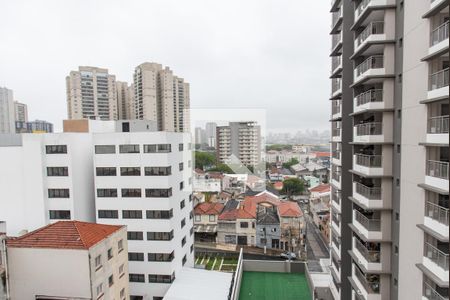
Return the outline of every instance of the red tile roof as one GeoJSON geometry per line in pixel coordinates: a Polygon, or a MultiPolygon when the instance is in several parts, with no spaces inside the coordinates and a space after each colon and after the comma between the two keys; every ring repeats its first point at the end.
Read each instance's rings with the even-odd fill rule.
{"type": "Polygon", "coordinates": [[[315,187],[310,189],[309,191],[311,192],[315,192],[322,193],[329,192],[330,190],[330,184],[321,184],[315,187]]]}
{"type": "Polygon", "coordinates": [[[331,155],[331,153],[329,152],[314,152],[317,158],[318,157],[330,157],[331,155]]]}
{"type": "Polygon", "coordinates": [[[224,207],[224,205],[220,203],[216,203],[204,202],[199,204],[195,207],[194,211],[196,215],[219,215],[222,211],[224,207]]]}
{"type": "Polygon", "coordinates": [[[283,188],[283,182],[279,181],[280,182],[275,182],[273,185],[275,189],[280,190],[283,188]]]}
{"type": "Polygon", "coordinates": [[[88,250],[90,248],[122,228],[124,226],[98,224],[76,221],[59,221],[36,230],[17,238],[7,240],[7,247],[32,248],[72,249],[88,250]]]}
{"type": "Polygon", "coordinates": [[[297,203],[289,201],[285,201],[278,205],[278,207],[279,215],[282,217],[301,217],[303,214],[300,208],[297,203]]]}

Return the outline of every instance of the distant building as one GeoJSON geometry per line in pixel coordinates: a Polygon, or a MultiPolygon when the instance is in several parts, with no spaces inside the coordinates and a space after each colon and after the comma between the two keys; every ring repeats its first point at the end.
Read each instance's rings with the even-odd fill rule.
{"type": "Polygon", "coordinates": [[[130,85],[126,82],[116,81],[116,93],[118,113],[118,120],[131,120],[136,119],[136,115],[134,105],[134,89],[133,85],[130,85]]]}
{"type": "Polygon", "coordinates": [[[13,96],[13,91],[9,89],[0,87],[0,134],[5,133],[15,133],[15,123],[14,125],[15,118],[15,114],[13,96]]]}
{"type": "Polygon", "coordinates": [[[17,102],[19,101],[14,101],[15,119],[16,123],[17,121],[22,122],[28,122],[28,112],[27,105],[23,103],[17,102]]]}
{"type": "Polygon", "coordinates": [[[206,141],[209,147],[216,147],[216,132],[217,124],[213,122],[209,122],[205,124],[206,141]]]}
{"type": "Polygon", "coordinates": [[[53,124],[43,120],[37,120],[28,122],[17,121],[15,122],[16,128],[16,133],[52,133],[53,131],[53,124]]]}
{"type": "Polygon", "coordinates": [[[319,178],[322,182],[328,178],[328,171],[327,167],[324,166],[313,162],[307,162],[309,163],[300,164],[296,164],[292,166],[291,167],[292,172],[297,176],[314,176],[319,178]]]}

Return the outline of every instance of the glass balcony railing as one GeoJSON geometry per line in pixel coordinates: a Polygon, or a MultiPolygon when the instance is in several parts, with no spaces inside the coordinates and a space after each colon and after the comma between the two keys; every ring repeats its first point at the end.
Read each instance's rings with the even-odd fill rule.
{"type": "Polygon", "coordinates": [[[356,14],[357,16],[361,15],[361,14],[366,8],[371,1],[372,0],[365,0],[361,1],[361,2],[356,9],[356,14]]]}
{"type": "Polygon", "coordinates": [[[360,283],[361,283],[368,294],[379,294],[380,292],[380,276],[375,274],[364,275],[359,269],[359,268],[355,266],[355,269],[354,267],[356,277],[360,283]]]}
{"type": "Polygon", "coordinates": [[[448,134],[449,132],[449,116],[447,115],[445,116],[440,116],[432,117],[428,119],[427,133],[432,134],[448,134]]]}
{"type": "Polygon", "coordinates": [[[382,102],[383,100],[383,89],[372,89],[374,90],[369,90],[360,94],[356,96],[356,106],[360,106],[371,102],[382,102]]]}
{"type": "Polygon", "coordinates": [[[356,67],[356,75],[359,76],[371,69],[379,69],[384,67],[384,57],[381,55],[373,55],[375,56],[371,56],[364,61],[356,67]]]}
{"type": "Polygon", "coordinates": [[[426,174],[429,176],[435,177],[448,180],[449,179],[448,175],[449,167],[449,163],[447,162],[440,161],[428,160],[427,163],[426,174]]]}
{"type": "Polygon", "coordinates": [[[448,300],[449,298],[447,296],[445,297],[440,294],[429,284],[425,282],[424,281],[423,290],[423,297],[424,297],[428,300],[448,300]]]}
{"type": "Polygon", "coordinates": [[[333,34],[332,37],[332,49],[336,48],[336,47],[342,39],[342,32],[341,32],[337,34],[333,34]]]}
{"type": "Polygon", "coordinates": [[[382,123],[380,122],[374,122],[370,123],[364,123],[356,125],[355,124],[356,130],[356,135],[358,136],[371,135],[381,135],[382,133],[382,123]]]}
{"type": "Polygon", "coordinates": [[[337,181],[340,182],[341,176],[340,172],[333,172],[332,174],[332,178],[337,181]]]}
{"type": "Polygon", "coordinates": [[[359,239],[355,238],[355,247],[369,263],[379,263],[380,261],[380,251],[370,250],[364,245],[363,245],[359,239]]]}
{"type": "Polygon", "coordinates": [[[381,220],[379,219],[370,219],[358,211],[355,210],[355,220],[359,223],[365,228],[369,231],[380,231],[381,229],[381,220]]]}
{"type": "Polygon", "coordinates": [[[449,254],[445,253],[434,246],[432,244],[425,242],[424,247],[424,256],[431,260],[445,271],[449,271],[449,254]]]}
{"type": "Polygon", "coordinates": [[[339,100],[333,100],[332,103],[332,115],[333,115],[337,114],[341,112],[341,101],[339,100]]]}
{"type": "Polygon", "coordinates": [[[332,71],[333,71],[341,64],[342,60],[341,55],[337,56],[333,56],[332,59],[332,71]]]}
{"type": "Polygon", "coordinates": [[[340,136],[341,132],[341,129],[339,128],[333,128],[332,131],[332,136],[335,137],[340,136]]]}
{"type": "Polygon", "coordinates": [[[382,21],[376,21],[371,23],[357,36],[356,41],[357,47],[361,45],[370,35],[379,34],[383,34],[384,32],[384,22],[382,21]]]}
{"type": "Polygon", "coordinates": [[[438,221],[438,222],[447,226],[449,226],[449,208],[442,207],[437,204],[431,202],[427,202],[425,208],[425,212],[427,217],[429,217],[434,220],[438,221]]]}
{"type": "Polygon", "coordinates": [[[338,204],[340,204],[341,200],[341,196],[340,192],[336,191],[332,194],[332,200],[338,204]]]}
{"type": "Polygon", "coordinates": [[[368,167],[381,167],[382,165],[382,156],[380,155],[373,155],[359,154],[355,154],[356,158],[356,164],[361,166],[368,167]]]}
{"type": "Polygon", "coordinates": [[[449,21],[447,21],[432,31],[430,35],[430,45],[433,46],[449,38],[449,21]]]}
{"type": "Polygon", "coordinates": [[[332,217],[332,221],[338,226],[340,226],[340,218],[338,214],[333,211],[331,211],[332,217]]]}
{"type": "Polygon", "coordinates": [[[340,239],[334,234],[332,234],[332,240],[334,244],[335,244],[338,249],[340,249],[340,239]]]}
{"type": "Polygon", "coordinates": [[[449,85],[449,67],[445,69],[441,70],[430,75],[429,80],[429,91],[445,87],[449,85]]]}
{"type": "Polygon", "coordinates": [[[341,156],[341,151],[337,150],[333,150],[335,151],[332,151],[332,158],[338,159],[339,160],[341,156]]]}
{"type": "Polygon", "coordinates": [[[332,92],[333,94],[339,90],[342,89],[342,82],[340,78],[333,78],[332,81],[332,92]]]}
{"type": "Polygon", "coordinates": [[[380,200],[381,198],[381,187],[369,187],[357,182],[356,185],[356,193],[357,193],[370,200],[380,200]]]}

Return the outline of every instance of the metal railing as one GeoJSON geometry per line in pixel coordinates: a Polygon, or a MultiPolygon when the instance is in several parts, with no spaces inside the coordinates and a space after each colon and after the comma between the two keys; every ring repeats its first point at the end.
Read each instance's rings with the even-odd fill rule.
{"type": "Polygon", "coordinates": [[[449,117],[450,116],[446,115],[444,116],[440,116],[432,117],[428,119],[427,133],[434,134],[440,134],[449,133],[449,117]]]}
{"type": "Polygon", "coordinates": [[[356,106],[364,105],[365,104],[371,102],[382,102],[383,100],[383,89],[372,89],[374,90],[369,90],[360,94],[356,96],[356,106]]]}
{"type": "Polygon", "coordinates": [[[332,26],[331,26],[332,28],[336,25],[338,21],[342,16],[342,8],[343,7],[339,8],[339,10],[332,13],[332,26]]]}
{"type": "Polygon", "coordinates": [[[356,15],[358,16],[362,15],[361,14],[366,8],[371,1],[372,0],[365,0],[361,1],[361,2],[356,9],[356,15]]]}
{"type": "Polygon", "coordinates": [[[338,214],[333,211],[331,211],[332,216],[332,220],[339,228],[340,224],[340,219],[338,214]]]}
{"type": "Polygon", "coordinates": [[[341,129],[339,128],[333,128],[332,131],[332,135],[333,137],[340,136],[341,134],[341,129]]]}
{"type": "Polygon", "coordinates": [[[382,133],[382,123],[380,122],[374,122],[372,123],[366,123],[355,125],[356,129],[356,135],[358,136],[371,135],[381,135],[382,133]]]}
{"type": "Polygon", "coordinates": [[[429,176],[435,177],[443,179],[449,179],[448,175],[449,169],[449,163],[447,162],[431,160],[427,160],[426,170],[426,174],[429,176]]]}
{"type": "Polygon", "coordinates": [[[383,34],[384,32],[384,22],[382,21],[376,21],[372,22],[357,36],[356,41],[357,46],[360,46],[370,35],[377,34],[383,34]]]}
{"type": "Polygon", "coordinates": [[[357,193],[361,195],[370,200],[380,200],[381,198],[381,187],[369,187],[362,184],[358,182],[356,182],[356,193],[357,193]]]}
{"type": "Polygon", "coordinates": [[[332,178],[337,181],[340,182],[341,175],[340,172],[333,172],[332,174],[332,178]]]}
{"type": "Polygon", "coordinates": [[[358,211],[355,210],[355,220],[359,223],[365,228],[369,231],[380,231],[381,229],[381,220],[379,219],[370,219],[358,211]]]}
{"type": "Polygon", "coordinates": [[[363,286],[367,293],[372,294],[379,294],[380,292],[380,280],[379,275],[372,274],[368,275],[364,275],[359,269],[359,268],[355,267],[354,270],[357,278],[363,286]]]}
{"type": "Polygon", "coordinates": [[[336,47],[338,44],[342,39],[342,32],[341,32],[337,34],[333,34],[332,37],[332,49],[336,48],[336,47]]]}
{"type": "Polygon", "coordinates": [[[371,69],[376,69],[383,68],[384,66],[384,59],[383,55],[375,55],[369,57],[356,67],[356,72],[357,76],[359,76],[367,71],[371,69]]]}
{"type": "Polygon", "coordinates": [[[337,235],[333,234],[332,235],[332,240],[337,247],[339,250],[340,248],[340,239],[335,236],[337,235]]]}
{"type": "Polygon", "coordinates": [[[380,155],[373,155],[359,154],[355,154],[356,158],[356,164],[361,166],[370,167],[381,167],[382,165],[382,156],[380,155]]]}
{"type": "Polygon", "coordinates": [[[339,160],[341,156],[341,151],[337,150],[333,150],[335,151],[332,151],[332,157],[339,160]]]}
{"type": "Polygon", "coordinates": [[[425,206],[425,209],[426,217],[429,217],[435,220],[444,225],[449,226],[449,208],[447,208],[440,206],[439,205],[428,201],[425,206]]]}
{"type": "Polygon", "coordinates": [[[433,46],[449,38],[449,21],[446,22],[442,24],[431,32],[430,37],[430,45],[433,46]]]}
{"type": "Polygon", "coordinates": [[[333,78],[332,81],[332,92],[333,94],[339,90],[342,89],[342,82],[340,78],[333,78]]]}
{"type": "Polygon", "coordinates": [[[427,298],[425,299],[432,300],[448,300],[448,297],[445,297],[439,294],[431,285],[426,282],[424,282],[423,285],[423,296],[427,298]]]}
{"type": "Polygon", "coordinates": [[[359,239],[355,238],[355,247],[369,263],[379,263],[380,261],[380,251],[370,250],[366,248],[366,246],[361,243],[359,239]]]}
{"type": "Polygon", "coordinates": [[[336,191],[334,192],[333,192],[332,196],[332,200],[338,204],[340,204],[341,200],[341,196],[340,192],[336,191]]]}
{"type": "Polygon", "coordinates": [[[337,56],[333,56],[332,59],[332,71],[333,71],[340,65],[342,60],[341,55],[337,56]]]}
{"type": "Polygon", "coordinates": [[[339,100],[333,100],[332,103],[332,115],[337,114],[341,112],[341,101],[339,100]]]}
{"type": "Polygon", "coordinates": [[[424,256],[431,260],[432,261],[440,267],[444,269],[444,271],[449,271],[449,254],[442,251],[437,248],[431,244],[427,242],[425,242],[424,247],[424,256]]]}
{"type": "Polygon", "coordinates": [[[445,69],[441,70],[430,75],[429,78],[429,91],[445,87],[449,85],[449,67],[445,69]]]}

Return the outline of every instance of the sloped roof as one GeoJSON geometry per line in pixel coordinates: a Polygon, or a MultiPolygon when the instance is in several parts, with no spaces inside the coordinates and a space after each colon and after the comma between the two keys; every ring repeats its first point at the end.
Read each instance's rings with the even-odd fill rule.
{"type": "Polygon", "coordinates": [[[330,184],[321,184],[317,186],[310,189],[308,190],[311,192],[323,193],[331,191],[330,190],[330,184]]]}
{"type": "Polygon", "coordinates": [[[75,221],[59,221],[36,230],[17,238],[7,240],[7,247],[28,248],[41,248],[64,249],[72,249],[87,250],[98,243],[122,228],[124,226],[112,225],[108,225],[75,221]]]}
{"type": "Polygon", "coordinates": [[[317,156],[315,157],[329,157],[331,156],[330,154],[332,153],[328,152],[315,152],[313,153],[317,156]]]}
{"type": "Polygon", "coordinates": [[[289,201],[284,201],[279,205],[278,206],[278,211],[280,216],[283,217],[300,217],[304,214],[303,213],[297,203],[289,201]]]}
{"type": "Polygon", "coordinates": [[[220,203],[216,203],[204,202],[199,204],[195,207],[194,211],[196,215],[217,215],[221,213],[224,207],[224,205],[220,203]]]}

